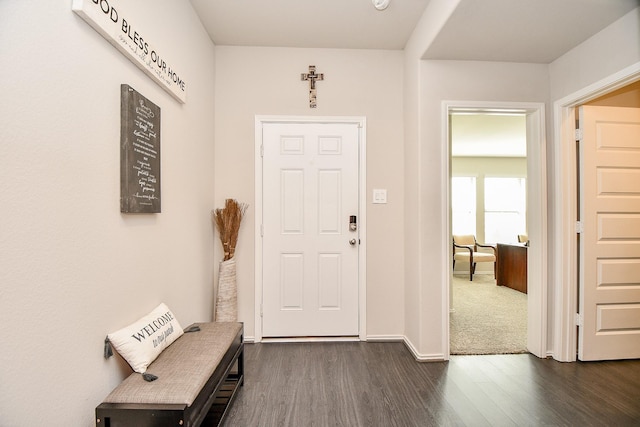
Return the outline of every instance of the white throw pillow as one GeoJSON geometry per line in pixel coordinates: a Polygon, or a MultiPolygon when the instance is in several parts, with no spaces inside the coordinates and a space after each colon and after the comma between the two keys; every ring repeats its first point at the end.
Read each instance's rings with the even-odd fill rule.
{"type": "Polygon", "coordinates": [[[150,313],[128,326],[116,332],[107,335],[108,340],[116,350],[129,364],[135,372],[144,373],[150,363],[154,361],[160,353],[184,333],[178,321],[166,305],[162,303],[150,313]]]}

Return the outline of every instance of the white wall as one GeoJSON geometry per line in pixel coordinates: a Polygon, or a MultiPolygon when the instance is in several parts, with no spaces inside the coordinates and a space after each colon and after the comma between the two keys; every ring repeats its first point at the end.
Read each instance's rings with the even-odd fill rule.
{"type": "Polygon", "coordinates": [[[214,235],[209,215],[214,205],[214,127],[214,47],[188,2],[168,0],[159,7],[151,0],[128,2],[108,1],[113,7],[120,7],[167,56],[188,82],[188,103],[180,105],[72,11],[70,0],[38,2],[11,0],[0,2],[0,56],[2,64],[0,115],[0,264],[0,317],[4,331],[0,348],[0,424],[4,426],[94,426],[94,408],[130,370],[117,356],[106,361],[102,356],[104,335],[130,323],[165,301],[183,325],[211,319],[214,235]],[[124,215],[119,210],[120,83],[128,83],[161,108],[162,214],[124,215]]]}
{"type": "MultiPolygon", "coordinates": [[[[548,173],[550,210],[549,219],[549,276],[552,280],[548,295],[556,297],[549,306],[549,317],[550,333],[548,340],[548,347],[555,358],[562,360],[575,360],[575,327],[571,324],[575,312],[571,308],[577,306],[577,296],[570,292],[577,287],[572,269],[571,245],[565,236],[570,235],[574,218],[569,205],[572,198],[571,190],[565,190],[572,187],[571,182],[575,173],[569,165],[574,165],[575,155],[566,155],[560,140],[552,140],[548,152],[548,173]]],[[[590,91],[602,89],[598,82],[608,78],[640,62],[640,6],[562,56],[549,65],[550,99],[552,103],[570,97],[580,91],[584,97],[590,91]]],[[[560,129],[561,123],[552,123],[556,128],[560,129]]]]}
{"type": "Polygon", "coordinates": [[[423,359],[442,359],[441,346],[433,346],[437,353],[427,354],[421,351],[425,348],[423,338],[433,330],[431,326],[424,318],[427,314],[423,311],[424,299],[432,297],[423,292],[422,285],[423,277],[425,273],[422,268],[421,253],[422,220],[423,216],[421,200],[421,168],[420,159],[423,146],[420,142],[422,129],[421,124],[421,87],[429,82],[422,81],[421,72],[421,58],[425,50],[437,35],[457,6],[460,0],[431,0],[408,41],[404,51],[404,104],[405,162],[404,166],[405,176],[405,204],[404,209],[405,257],[404,261],[405,283],[405,334],[407,343],[416,357],[423,359]]]}
{"type": "MultiPolygon", "coordinates": [[[[255,332],[254,241],[255,232],[254,171],[254,127],[256,115],[366,116],[367,120],[367,240],[366,244],[367,258],[367,335],[371,337],[402,336],[404,329],[404,277],[397,267],[403,264],[403,157],[402,52],[392,51],[231,47],[218,45],[216,52],[216,159],[215,167],[216,206],[222,206],[225,198],[234,198],[250,205],[241,229],[237,252],[239,317],[245,324],[246,337],[252,338],[255,332]],[[308,71],[308,65],[316,65],[318,73],[324,73],[324,81],[317,83],[317,109],[310,109],[308,101],[308,82],[300,81],[300,74],[308,71]],[[388,205],[371,205],[372,188],[387,188],[388,205]]],[[[221,259],[221,248],[217,243],[216,256],[221,259]]]]}
{"type": "MultiPolygon", "coordinates": [[[[446,183],[442,182],[442,130],[441,101],[446,100],[479,101],[545,102],[547,106],[547,135],[553,132],[550,103],[640,61],[640,9],[636,9],[551,64],[490,63],[461,61],[418,61],[430,38],[427,21],[435,28],[449,16],[438,9],[442,2],[433,0],[422,19],[405,52],[405,160],[406,199],[405,208],[406,251],[405,272],[406,282],[405,333],[416,354],[427,359],[437,358],[445,353],[447,343],[443,341],[442,308],[443,288],[442,279],[445,273],[447,252],[440,250],[443,246],[441,228],[445,222],[442,196],[446,183]],[[417,207],[413,197],[419,200],[417,207]]],[[[550,201],[549,243],[560,236],[552,214],[554,206],[550,201]]],[[[548,183],[554,183],[554,168],[557,160],[548,148],[548,183]]],[[[560,255],[548,247],[550,269],[561,268],[560,255]]],[[[554,305],[552,289],[548,289],[551,298],[548,302],[549,324],[554,322],[554,305]]],[[[556,199],[559,189],[549,187],[549,200],[556,199]]],[[[553,349],[553,335],[550,329],[548,339],[548,348],[553,349]]]]}
{"type": "Polygon", "coordinates": [[[443,206],[443,195],[447,187],[443,172],[446,165],[443,161],[443,152],[446,148],[442,125],[442,101],[535,102],[548,102],[548,69],[546,65],[532,64],[461,61],[421,61],[420,66],[419,132],[418,147],[406,148],[419,152],[420,156],[409,160],[416,163],[419,172],[420,198],[419,251],[420,271],[424,272],[415,292],[423,296],[419,311],[421,319],[407,319],[407,323],[418,322],[422,325],[418,338],[410,337],[420,354],[434,358],[447,354],[448,343],[443,339],[443,310],[446,306],[443,302],[445,287],[442,279],[448,274],[448,261],[449,251],[442,250],[449,247],[448,238],[444,243],[442,228],[448,214],[448,207],[443,206]]]}
{"type": "MultiPolygon", "coordinates": [[[[179,104],[70,10],[70,1],[34,2],[0,1],[0,55],[2,62],[0,117],[0,231],[0,284],[0,319],[5,327],[0,354],[0,424],[15,426],[48,425],[93,425],[93,408],[130,371],[119,358],[102,359],[103,336],[138,318],[164,300],[183,324],[211,319],[214,273],[221,253],[208,214],[230,196],[253,205],[253,127],[255,114],[312,115],[366,115],[368,122],[367,184],[368,208],[367,332],[371,336],[406,335],[419,354],[442,354],[442,269],[446,264],[441,253],[442,183],[440,102],[444,99],[542,102],[561,98],[640,60],[639,8],[550,65],[512,64],[420,60],[420,42],[413,42],[404,58],[399,52],[336,50],[238,48],[214,48],[188,3],[168,0],[159,8],[150,0],[122,3],[149,37],[179,65],[190,86],[187,105],[179,104]],[[119,212],[119,85],[126,82],[162,108],[162,213],[155,215],[124,215],[119,212]],[[313,63],[327,79],[318,84],[318,110],[308,110],[306,85],[298,77],[313,63]],[[389,205],[370,205],[371,189],[380,187],[389,189],[389,205]],[[404,275],[396,269],[405,263],[404,275]]],[[[251,207],[241,233],[239,252],[240,314],[249,335],[253,334],[253,212],[251,207]]]]}
{"type": "Polygon", "coordinates": [[[623,17],[551,63],[549,67],[551,100],[556,101],[570,94],[583,89],[596,82],[640,61],[640,7],[630,12],[623,17]]]}

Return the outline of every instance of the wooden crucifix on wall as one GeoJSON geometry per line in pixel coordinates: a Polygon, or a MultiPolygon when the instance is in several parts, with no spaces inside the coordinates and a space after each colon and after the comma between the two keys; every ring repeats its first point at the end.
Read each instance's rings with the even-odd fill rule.
{"type": "Polygon", "coordinates": [[[316,97],[316,80],[320,81],[324,80],[324,74],[322,73],[316,74],[316,69],[315,65],[309,65],[309,73],[301,73],[301,81],[309,81],[310,88],[309,89],[309,104],[310,108],[317,108],[316,97]]]}

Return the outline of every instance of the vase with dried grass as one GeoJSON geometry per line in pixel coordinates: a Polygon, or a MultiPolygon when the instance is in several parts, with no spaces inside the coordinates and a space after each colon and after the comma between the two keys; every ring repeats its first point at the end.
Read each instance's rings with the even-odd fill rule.
{"type": "Polygon", "coordinates": [[[212,210],[212,218],[218,230],[224,253],[223,259],[220,263],[218,282],[218,288],[216,294],[216,301],[214,315],[214,321],[221,322],[233,322],[237,321],[237,293],[235,253],[239,230],[242,219],[247,208],[247,204],[239,203],[233,199],[225,199],[225,208],[212,210]]]}

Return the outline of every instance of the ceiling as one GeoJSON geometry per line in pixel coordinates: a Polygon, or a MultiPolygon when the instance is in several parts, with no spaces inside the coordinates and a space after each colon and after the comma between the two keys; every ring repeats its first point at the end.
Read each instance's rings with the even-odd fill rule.
{"type": "Polygon", "coordinates": [[[550,63],[627,13],[640,5],[639,0],[462,0],[423,58],[430,59],[472,60],[539,63],[550,63]]]}
{"type": "Polygon", "coordinates": [[[390,6],[384,11],[377,11],[370,0],[190,0],[215,45],[321,48],[388,49],[402,50],[430,0],[391,0],[390,6]]]}
{"type": "MultiPolygon", "coordinates": [[[[272,0],[268,1],[248,0],[190,0],[215,45],[320,48],[383,49],[402,50],[429,3],[441,0],[393,0],[386,11],[377,11],[370,0],[272,0]]],[[[423,55],[423,59],[438,59],[549,63],[627,13],[640,5],[640,0],[460,0],[457,7],[423,55]]]]}
{"type": "Polygon", "coordinates": [[[526,157],[527,153],[526,138],[526,117],[524,113],[519,114],[509,113],[455,113],[450,116],[451,124],[451,156],[456,157],[526,157]]]}

